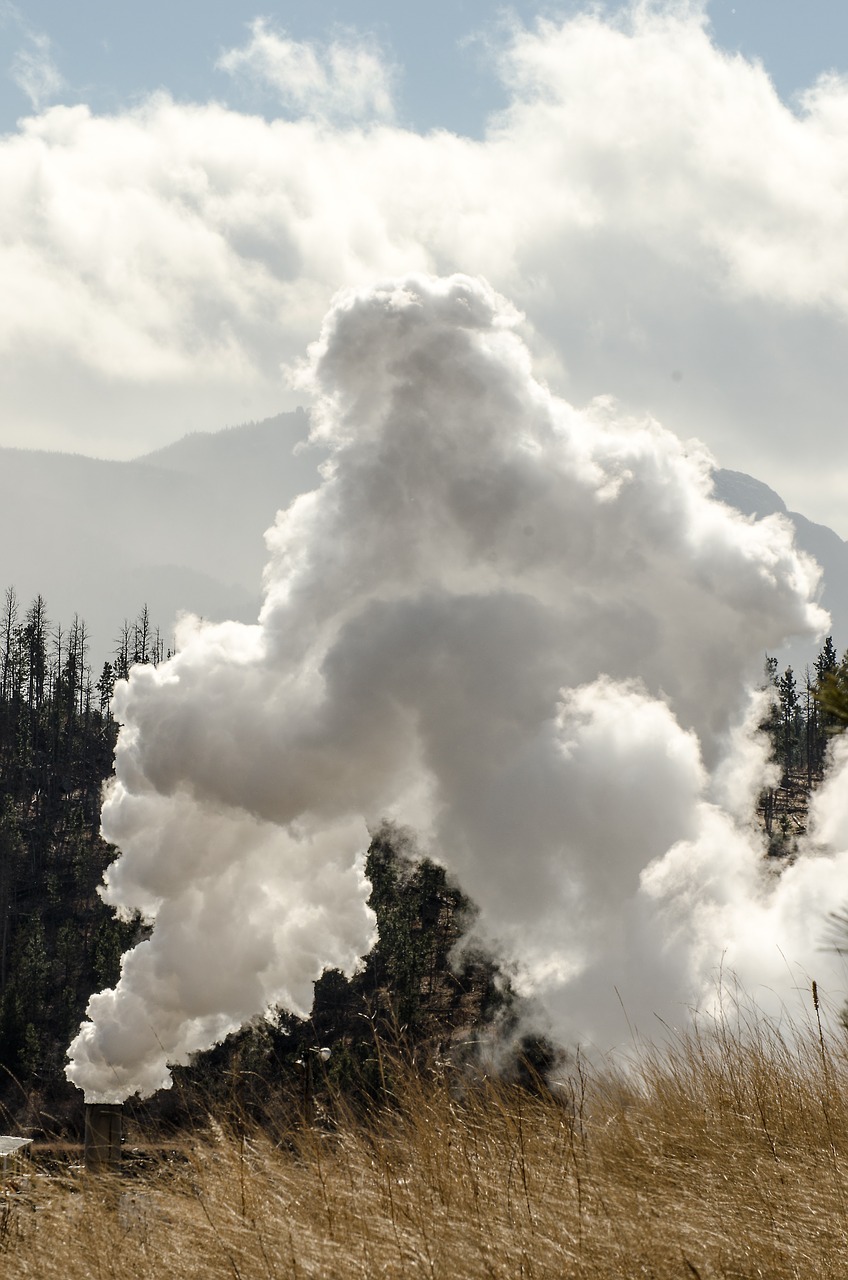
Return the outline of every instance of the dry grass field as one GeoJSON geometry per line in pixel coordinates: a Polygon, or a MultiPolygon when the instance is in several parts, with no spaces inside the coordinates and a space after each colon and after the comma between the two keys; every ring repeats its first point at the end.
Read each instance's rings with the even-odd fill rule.
{"type": "Polygon", "coordinates": [[[63,1280],[150,1280],[155,1277],[242,1280],[280,1280],[391,1277],[467,1278],[639,1277],[720,1280],[807,1278],[843,1280],[848,1273],[848,1052],[841,1041],[821,1039],[815,1018],[807,1034],[789,1038],[761,1021],[739,1032],[722,1025],[676,1037],[626,1069],[588,1068],[577,1061],[558,1088],[534,1092],[485,1080],[469,1082],[446,1069],[423,1078],[407,1071],[384,1104],[358,1120],[340,1106],[311,1127],[291,1121],[273,1132],[215,1120],[189,1144],[185,1160],[164,1160],[138,1176],[39,1175],[37,1161],[26,1175],[7,1179],[0,1226],[0,1276],[63,1280]]]}

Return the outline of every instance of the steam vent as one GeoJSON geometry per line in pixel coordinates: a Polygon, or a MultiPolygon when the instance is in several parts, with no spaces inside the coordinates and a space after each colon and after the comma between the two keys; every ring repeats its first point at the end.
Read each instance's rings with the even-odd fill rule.
{"type": "Polygon", "coordinates": [[[122,1130],[122,1104],[86,1104],[85,1111],[84,1157],[86,1172],[93,1173],[117,1171],[120,1166],[122,1130]]]}

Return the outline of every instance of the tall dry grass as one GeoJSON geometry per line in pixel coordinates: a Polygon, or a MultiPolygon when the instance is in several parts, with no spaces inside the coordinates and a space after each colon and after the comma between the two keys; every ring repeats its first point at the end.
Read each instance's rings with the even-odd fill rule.
{"type": "Polygon", "coordinates": [[[7,1189],[0,1228],[0,1275],[55,1280],[202,1277],[207,1280],[282,1280],[390,1277],[468,1278],[635,1277],[719,1278],[848,1277],[848,1054],[842,1042],[824,1040],[814,1020],[808,1034],[787,1036],[763,1021],[742,1027],[719,1024],[672,1038],[662,1049],[646,1048],[628,1069],[590,1068],[578,1060],[558,1089],[536,1093],[494,1082],[458,1080],[447,1070],[425,1079],[407,1070],[385,1104],[357,1119],[338,1104],[334,1125],[244,1131],[239,1120],[211,1122],[182,1162],[163,1161],[140,1177],[30,1176],[7,1189]]]}

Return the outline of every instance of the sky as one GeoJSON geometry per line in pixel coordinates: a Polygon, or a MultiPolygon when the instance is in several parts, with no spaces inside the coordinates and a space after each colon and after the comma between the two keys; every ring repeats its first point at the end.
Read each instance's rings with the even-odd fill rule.
{"type": "Polygon", "coordinates": [[[523,333],[539,373],[556,392],[578,406],[609,396],[637,418],[650,415],[681,436],[702,438],[721,465],[750,472],[776,488],[792,507],[848,536],[845,337],[848,308],[848,9],[839,1],[750,0],[609,5],[515,3],[509,10],[471,0],[412,5],[371,2],[252,5],[214,3],[0,3],[0,444],[130,458],[194,430],[212,430],[309,402],[297,373],[336,292],[414,271],[481,276],[523,313],[523,333]]]}

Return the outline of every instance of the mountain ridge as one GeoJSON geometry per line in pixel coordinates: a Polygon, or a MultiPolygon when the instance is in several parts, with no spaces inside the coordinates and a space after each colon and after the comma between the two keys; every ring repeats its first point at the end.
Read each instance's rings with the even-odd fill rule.
{"type": "MultiPolygon", "coordinates": [[[[162,627],[166,645],[178,613],[187,611],[215,620],[255,621],[261,602],[262,573],[267,555],[262,534],[273,524],[277,511],[318,483],[323,450],[306,445],[308,414],[299,409],[263,420],[206,432],[192,432],[168,445],[130,460],[108,460],[75,453],[0,447],[0,587],[14,586],[22,605],[41,593],[51,617],[68,626],[76,612],[85,620],[92,639],[92,663],[96,670],[110,652],[123,618],[132,619],[146,601],[152,619],[162,627]],[[50,519],[37,520],[38,511],[49,511],[50,519]]],[[[714,496],[754,520],[778,512],[794,524],[797,544],[823,566],[822,604],[831,611],[836,644],[848,645],[848,544],[831,529],[788,509],[782,498],[766,484],[744,473],[720,468],[714,472],[714,496]]],[[[801,668],[814,657],[791,645],[777,656],[801,668]]]]}

